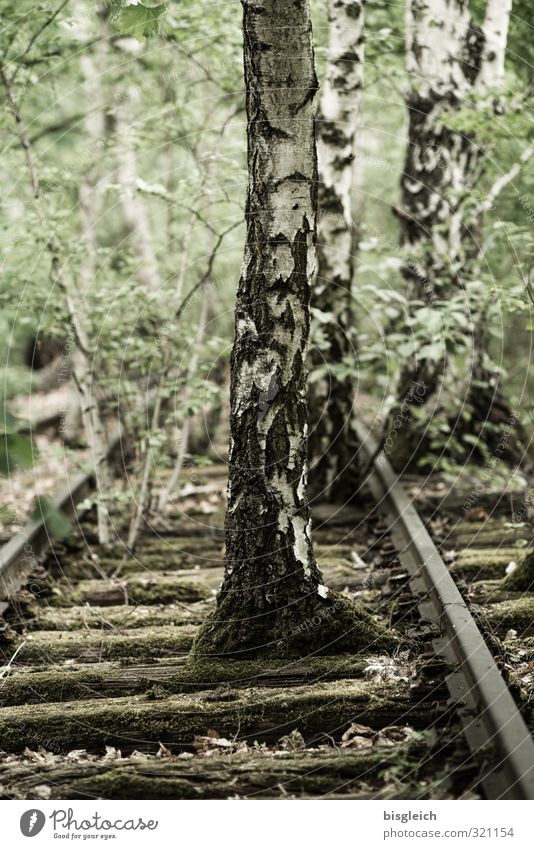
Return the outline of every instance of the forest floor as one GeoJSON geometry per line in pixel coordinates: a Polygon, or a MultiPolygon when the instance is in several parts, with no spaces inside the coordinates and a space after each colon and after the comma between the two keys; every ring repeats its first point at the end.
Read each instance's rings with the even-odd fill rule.
{"type": "MultiPolygon", "coordinates": [[[[368,495],[359,506],[317,505],[314,509],[314,546],[325,584],[364,605],[384,625],[395,628],[403,638],[399,650],[386,654],[365,646],[359,654],[256,661],[189,660],[188,656],[196,631],[213,608],[223,572],[226,465],[219,462],[187,470],[181,487],[164,519],[146,526],[133,555],[120,540],[126,529],[116,524],[117,539],[111,550],[96,543],[94,516],[86,513],[70,540],[56,544],[46,559],[44,575],[14,598],[0,642],[0,704],[0,788],[3,798],[417,798],[478,798],[478,766],[469,753],[443,681],[448,668],[429,648],[432,631],[419,615],[386,524],[368,495]]],[[[524,555],[529,524],[509,522],[511,514],[520,508],[522,488],[514,482],[494,513],[496,493],[487,488],[464,510],[474,478],[469,479],[467,489],[450,491],[444,481],[412,477],[406,481],[455,577],[475,604],[489,642],[496,646],[509,681],[533,725],[528,706],[534,687],[533,600],[503,590],[502,579],[524,555]]],[[[309,622],[310,632],[321,624],[309,622]]]]}

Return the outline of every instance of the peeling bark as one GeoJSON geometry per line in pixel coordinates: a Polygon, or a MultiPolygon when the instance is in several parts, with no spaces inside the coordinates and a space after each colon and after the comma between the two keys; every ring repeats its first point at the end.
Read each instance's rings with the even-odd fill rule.
{"type": "Polygon", "coordinates": [[[312,306],[332,317],[322,328],[329,345],[327,353],[317,351],[312,353],[312,365],[319,367],[325,357],[334,370],[310,387],[310,430],[309,451],[313,489],[324,498],[345,500],[353,495],[358,485],[357,451],[358,443],[352,424],[354,389],[353,379],[336,377],[335,367],[347,359],[355,360],[352,297],[355,239],[352,217],[352,197],[356,135],[359,122],[360,93],[363,81],[364,41],[364,3],[351,0],[331,0],[329,11],[330,29],[327,68],[317,125],[318,164],[319,168],[317,274],[312,292],[312,306]]]}

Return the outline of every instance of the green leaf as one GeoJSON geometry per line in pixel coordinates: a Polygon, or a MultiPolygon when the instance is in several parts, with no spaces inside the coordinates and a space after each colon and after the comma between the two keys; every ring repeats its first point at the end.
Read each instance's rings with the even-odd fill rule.
{"type": "Polygon", "coordinates": [[[1,411],[0,429],[0,433],[7,433],[7,434],[16,432],[18,429],[18,423],[16,418],[10,413],[8,409],[4,407],[1,411]]]}
{"type": "Polygon", "coordinates": [[[397,346],[397,352],[399,356],[404,357],[408,357],[413,355],[417,347],[416,343],[414,339],[411,339],[397,346]]]}
{"type": "Polygon", "coordinates": [[[472,434],[464,434],[463,437],[463,441],[473,445],[478,446],[480,439],[474,435],[472,434]]]}
{"type": "Polygon", "coordinates": [[[140,41],[144,38],[158,34],[163,16],[166,11],[166,4],[153,5],[147,0],[145,2],[124,6],[116,15],[114,19],[122,35],[132,36],[140,41]]]}
{"type": "Polygon", "coordinates": [[[0,505],[0,523],[11,523],[17,521],[17,516],[15,511],[10,507],[6,505],[0,505]]]}
{"type": "Polygon", "coordinates": [[[441,341],[426,345],[424,345],[421,349],[419,353],[420,357],[428,359],[434,361],[438,361],[442,359],[444,355],[444,347],[441,341]]]}
{"type": "Polygon", "coordinates": [[[32,466],[36,452],[30,439],[18,433],[11,433],[0,436],[0,475],[7,476],[14,470],[18,468],[28,468],[32,466]]]}
{"type": "Polygon", "coordinates": [[[47,532],[50,538],[60,540],[65,538],[70,534],[71,528],[71,523],[67,517],[47,498],[43,496],[37,496],[31,514],[31,519],[35,521],[43,520],[47,532]]]}

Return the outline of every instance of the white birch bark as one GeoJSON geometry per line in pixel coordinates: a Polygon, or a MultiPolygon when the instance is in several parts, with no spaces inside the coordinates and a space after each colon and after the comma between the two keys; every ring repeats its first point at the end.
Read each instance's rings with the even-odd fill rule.
{"type": "Polygon", "coordinates": [[[512,0],[488,0],[483,26],[484,43],[479,76],[477,82],[477,88],[483,92],[494,90],[500,93],[504,82],[505,72],[505,58],[509,25],[512,8],[512,0]]]}
{"type": "Polygon", "coordinates": [[[407,244],[420,245],[421,249],[405,272],[415,285],[415,293],[420,296],[441,295],[440,288],[458,280],[457,274],[465,256],[476,256],[477,220],[469,220],[466,206],[475,173],[484,155],[475,141],[453,131],[442,120],[443,114],[468,102],[476,106],[476,97],[502,89],[504,77],[504,62],[511,0],[488,0],[484,22],[481,28],[472,25],[468,1],[464,0],[406,0],[406,63],[411,82],[411,90],[407,100],[409,116],[409,131],[406,165],[401,181],[402,199],[401,219],[403,240],[407,244]]]}
{"type": "Polygon", "coordinates": [[[225,627],[215,628],[211,648],[231,629],[233,645],[243,639],[249,647],[259,648],[264,640],[275,639],[279,621],[290,619],[295,606],[318,598],[320,578],[311,547],[311,524],[307,500],[306,421],[306,363],[308,350],[310,289],[315,269],[316,197],[317,175],[313,104],[317,86],[313,57],[309,0],[244,0],[244,57],[247,98],[249,184],[247,202],[247,238],[235,313],[235,338],[231,363],[231,386],[230,447],[225,576],[218,603],[217,619],[225,620],[225,627]]]}

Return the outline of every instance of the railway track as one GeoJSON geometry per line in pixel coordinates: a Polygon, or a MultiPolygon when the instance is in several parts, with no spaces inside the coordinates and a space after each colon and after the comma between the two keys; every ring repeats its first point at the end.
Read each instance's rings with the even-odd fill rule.
{"type": "MultiPolygon", "coordinates": [[[[326,584],[360,601],[401,634],[399,650],[387,656],[369,647],[359,655],[311,656],[297,660],[189,662],[187,656],[196,631],[214,603],[223,568],[222,518],[226,468],[215,466],[200,469],[164,525],[146,528],[134,555],[119,542],[107,551],[96,545],[91,513],[77,516],[77,532],[68,543],[53,543],[40,522],[23,530],[2,549],[0,557],[2,612],[0,702],[0,787],[3,798],[378,798],[534,798],[534,761],[530,633],[527,593],[519,604],[502,583],[510,548],[523,531],[510,526],[507,503],[497,497],[485,506],[484,518],[429,507],[421,518],[384,457],[371,465],[369,503],[356,507],[318,507],[314,512],[314,545],[326,584]]],[[[79,475],[58,498],[58,506],[72,514],[92,485],[89,475],[79,475]]],[[[363,447],[370,457],[376,452],[370,437],[362,432],[363,447]]]]}

